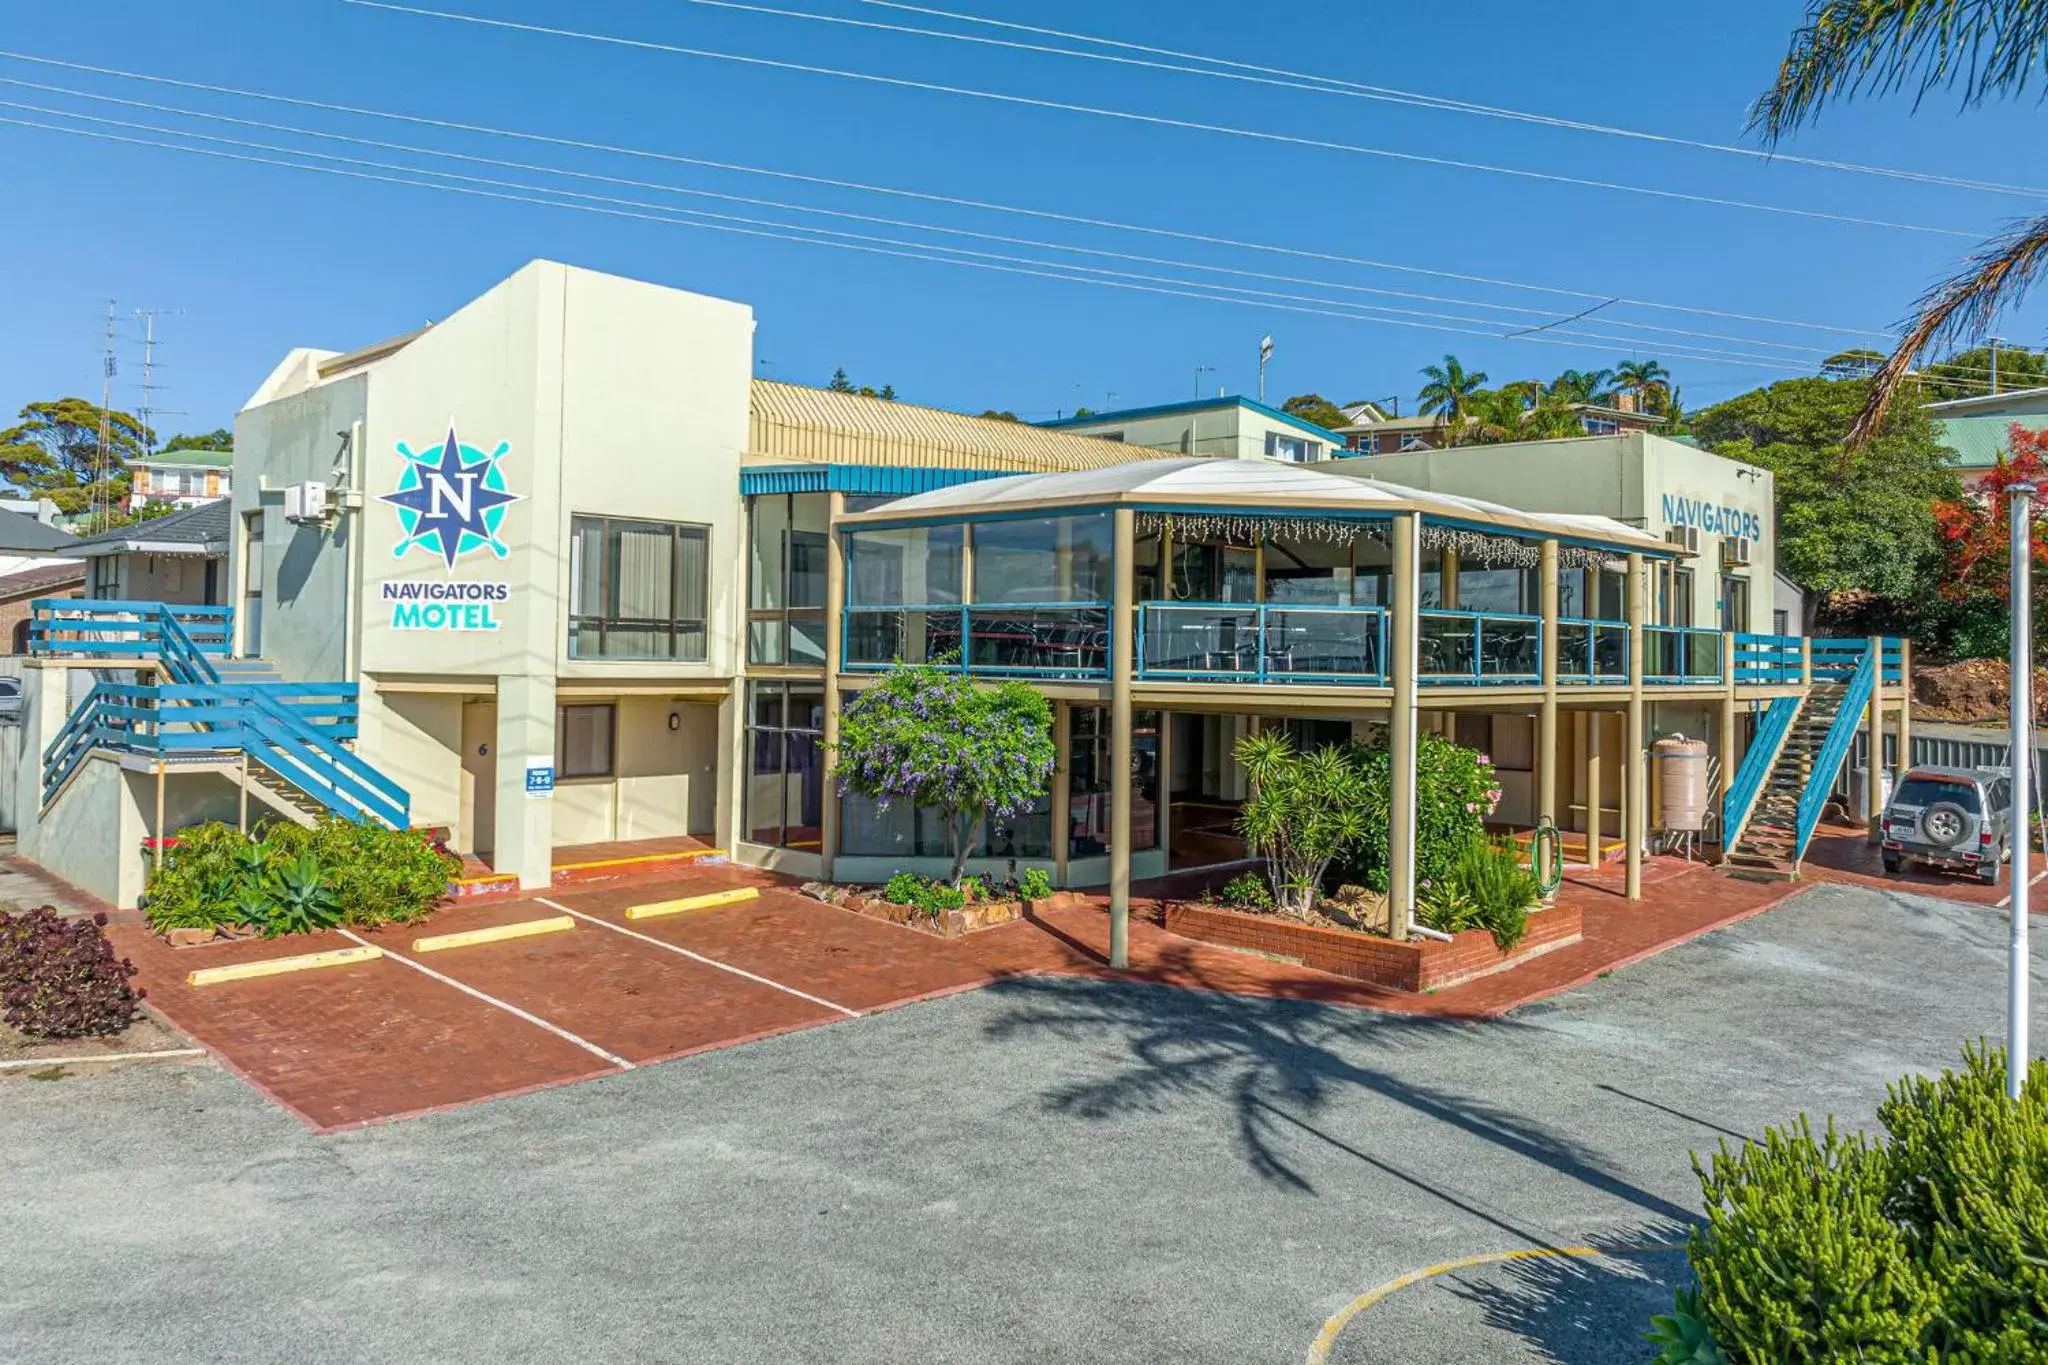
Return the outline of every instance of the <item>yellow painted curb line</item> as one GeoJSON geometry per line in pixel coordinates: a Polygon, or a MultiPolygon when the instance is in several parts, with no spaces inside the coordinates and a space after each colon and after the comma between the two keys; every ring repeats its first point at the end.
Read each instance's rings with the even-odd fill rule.
{"type": "Polygon", "coordinates": [[[426,953],[516,939],[574,929],[576,923],[572,917],[564,915],[454,933],[421,937],[413,940],[411,947],[415,953],[426,953]]]}
{"type": "Polygon", "coordinates": [[[758,898],[758,889],[751,887],[741,887],[718,892],[661,902],[632,906],[623,912],[628,920],[641,920],[743,902],[758,898]]]}
{"type": "Polygon", "coordinates": [[[188,984],[196,987],[322,968],[347,965],[382,958],[383,949],[373,946],[362,946],[198,969],[188,973],[188,984]]]}
{"type": "Polygon", "coordinates": [[[1305,1365],[1326,1365],[1338,1337],[1354,1318],[1378,1302],[1398,1291],[1433,1277],[1458,1270],[1496,1263],[1560,1257],[1577,1258],[1620,1256],[1644,1253],[1685,1250],[1685,1242],[1605,1248],[1585,1246],[1522,1249],[1480,1254],[1443,1262],[1404,1274],[1360,1295],[1326,1321],[1307,1354],[1305,1365]]]}
{"type": "Polygon", "coordinates": [[[557,865],[552,870],[556,873],[669,861],[693,861],[714,857],[725,857],[725,851],[721,849],[701,849],[631,856],[611,859],[557,865]]]}

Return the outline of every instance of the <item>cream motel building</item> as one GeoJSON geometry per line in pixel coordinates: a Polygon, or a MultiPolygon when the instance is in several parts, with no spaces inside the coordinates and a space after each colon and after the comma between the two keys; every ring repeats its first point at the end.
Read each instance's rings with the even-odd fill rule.
{"type": "MultiPolygon", "coordinates": [[[[940,663],[980,679],[1022,679],[1054,700],[1060,768],[1036,810],[984,834],[971,865],[994,872],[1042,866],[1062,885],[1109,886],[1121,902],[1131,879],[1243,857],[1231,823],[1245,790],[1230,751],[1251,730],[1283,725],[1305,745],[1387,733],[1399,758],[1428,729],[1489,750],[1502,773],[1504,824],[1600,829],[1585,852],[1621,854],[1634,887],[1650,804],[1647,746],[1673,730],[1711,739],[1730,773],[1757,708],[1806,689],[1798,640],[1723,629],[1704,605],[1733,568],[1769,579],[1768,483],[1746,504],[1723,495],[1713,457],[1673,484],[1713,507],[1711,540],[1700,507],[1660,524],[1628,524],[1589,475],[1585,507],[1557,507],[1532,474],[1527,506],[1379,477],[1386,459],[1212,458],[752,378],[754,316],[743,304],[539,261],[424,330],[352,351],[293,350],[264,378],[237,419],[227,606],[174,608],[142,631],[140,680],[221,684],[261,711],[245,753],[219,753],[232,727],[194,725],[193,751],[143,753],[130,720],[96,725],[52,683],[32,686],[31,724],[47,757],[22,852],[124,905],[141,885],[140,836],[261,802],[299,819],[309,803],[277,799],[292,783],[338,814],[446,830],[454,848],[541,888],[564,847],[689,836],[753,865],[856,881],[946,867],[944,838],[926,813],[839,796],[825,776],[842,706],[897,660],[940,663]],[[1727,539],[1748,540],[1748,565],[1732,565],[1727,539]],[[126,779],[87,780],[111,763],[126,779]]],[[[105,660],[45,621],[39,665],[51,673],[105,660]]],[[[1488,450],[1502,464],[1575,459],[1568,442],[1488,450]]],[[[130,622],[150,604],[93,604],[130,622]]]]}

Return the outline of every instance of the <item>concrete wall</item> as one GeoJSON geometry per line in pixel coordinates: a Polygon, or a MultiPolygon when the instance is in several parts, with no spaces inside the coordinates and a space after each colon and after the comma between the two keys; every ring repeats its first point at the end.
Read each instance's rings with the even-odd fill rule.
{"type": "MultiPolygon", "coordinates": [[[[1774,483],[1770,472],[1643,432],[1610,436],[1457,448],[1347,459],[1326,469],[1428,491],[1483,498],[1531,512],[1578,513],[1611,517],[1663,537],[1675,525],[1696,524],[1719,508],[1755,529],[1749,568],[1730,571],[1750,581],[1751,630],[1770,631],[1775,557],[1774,483]]],[[[1703,554],[1686,562],[1694,573],[1692,621],[1698,626],[1718,626],[1721,609],[1721,551],[1719,535],[1703,528],[1703,554]]]]}
{"type": "Polygon", "coordinates": [[[369,379],[359,374],[245,409],[237,418],[231,561],[224,582],[224,598],[240,609],[245,570],[263,590],[262,652],[291,680],[331,680],[346,677],[348,629],[348,560],[352,543],[361,532],[361,518],[344,513],[327,529],[292,525],[284,520],[281,491],[263,492],[309,481],[346,481],[352,465],[346,436],[367,413],[369,379]],[[246,516],[260,511],[263,519],[263,564],[243,566],[246,516]]]}
{"type": "Polygon", "coordinates": [[[451,845],[461,852],[473,851],[475,834],[465,819],[462,755],[462,695],[458,693],[393,693],[369,688],[362,700],[363,728],[376,731],[374,740],[367,748],[361,740],[357,746],[367,754],[373,751],[376,768],[407,791],[411,799],[411,820],[416,825],[449,827],[453,836],[451,845]]]}

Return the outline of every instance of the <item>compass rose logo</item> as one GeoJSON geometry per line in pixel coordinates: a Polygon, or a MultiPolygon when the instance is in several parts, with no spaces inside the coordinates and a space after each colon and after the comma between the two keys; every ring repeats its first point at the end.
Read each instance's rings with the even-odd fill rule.
{"type": "Polygon", "coordinates": [[[405,536],[394,549],[394,557],[401,557],[418,546],[441,558],[451,572],[460,555],[485,547],[501,561],[510,553],[500,534],[507,506],[523,496],[508,491],[500,463],[511,449],[505,441],[490,451],[460,442],[452,421],[444,443],[420,453],[401,440],[395,447],[404,464],[395,491],[377,496],[397,510],[405,536]]]}

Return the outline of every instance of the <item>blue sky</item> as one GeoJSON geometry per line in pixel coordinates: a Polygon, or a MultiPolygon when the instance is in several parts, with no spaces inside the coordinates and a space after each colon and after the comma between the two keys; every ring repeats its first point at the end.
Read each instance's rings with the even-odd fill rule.
{"type": "MultiPolygon", "coordinates": [[[[1792,217],[1115,120],[360,8],[334,0],[46,5],[0,0],[6,50],[206,83],[1588,292],[1843,327],[1885,328],[1940,271],[2036,199],[1888,180],[1419,108],[803,22],[670,0],[419,0],[447,10],[1538,171],[1962,231],[1965,237],[1792,217]]],[[[1185,262],[1296,276],[1311,283],[1195,277],[1337,301],[1486,318],[1477,335],[1113,289],[227,161],[0,125],[0,155],[15,207],[0,222],[0,408],[72,392],[97,397],[106,298],[121,306],[119,406],[135,405],[141,368],[131,308],[180,309],[159,324],[164,432],[222,426],[289,346],[355,347],[443,315],[533,257],[548,257],[749,302],[756,311],[761,375],[822,384],[836,366],[913,401],[1048,417],[1073,407],[1174,402],[1205,386],[1252,392],[1258,337],[1276,337],[1268,393],[1413,399],[1419,367],[1450,350],[1497,380],[1662,356],[1694,408],[1812,364],[1853,336],[1617,306],[1575,326],[1641,340],[1534,344],[1497,335],[1595,302],[1061,224],[624,157],[381,122],[0,60],[0,76],[448,151],[1162,258],[1173,266],[1067,256],[1102,268],[1188,279],[1185,262]],[[1691,347],[1784,358],[1774,366],[1673,358],[1691,347]],[[1438,294],[1452,303],[1346,294],[1333,284],[1438,294]],[[1626,322],[1719,333],[1735,342],[1622,331],[1626,322]]],[[[1323,3],[933,0],[940,7],[1588,121],[1738,143],[1746,105],[1769,77],[1800,11],[1792,4],[1693,6],[1323,3]]],[[[2042,118],[2030,101],[1962,114],[1937,95],[1914,117],[1905,98],[1840,109],[1788,151],[1968,178],[2048,185],[2022,150],[2042,118]]],[[[0,85],[0,99],[310,148],[306,140],[0,85]]],[[[553,181],[571,190],[786,221],[802,216],[587,182],[553,181]]],[[[762,0],[881,23],[942,23],[850,0],[762,0]]],[[[2046,313],[2029,308],[2000,327],[2010,340],[2040,344],[2046,313]]],[[[425,165],[419,156],[328,143],[329,153],[425,165]]],[[[952,238],[970,249],[1043,258],[1046,250],[952,238]]],[[[537,182],[534,173],[442,163],[465,174],[537,182]]],[[[838,228],[909,240],[931,237],[840,220],[838,228]]]]}

